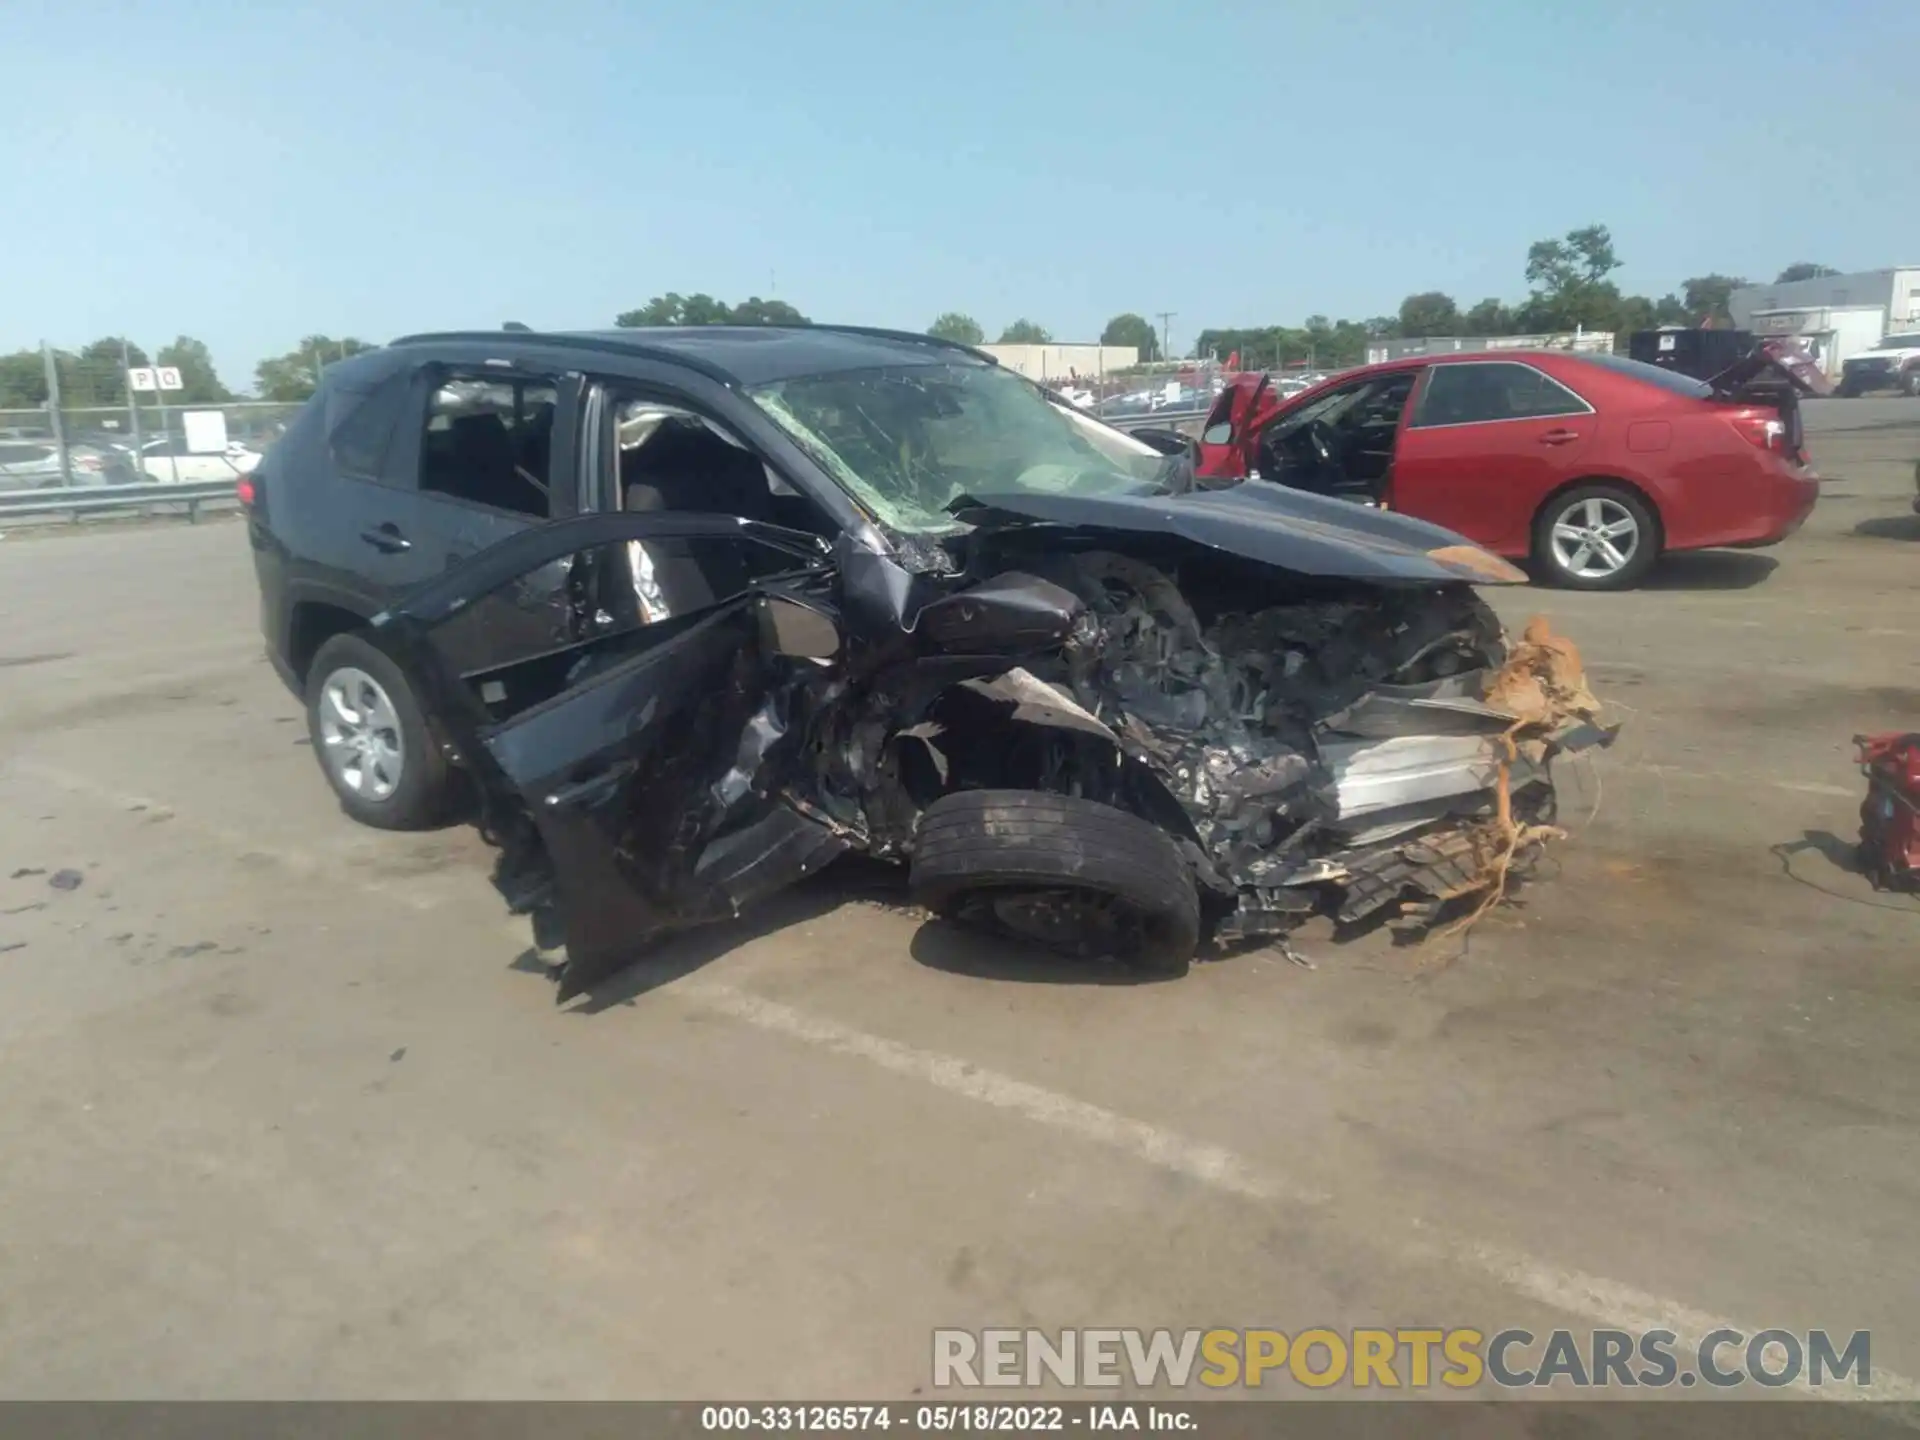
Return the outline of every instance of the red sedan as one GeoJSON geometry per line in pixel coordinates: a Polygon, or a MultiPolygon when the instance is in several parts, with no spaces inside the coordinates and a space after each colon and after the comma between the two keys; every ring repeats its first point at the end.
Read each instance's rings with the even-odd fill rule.
{"type": "Polygon", "coordinates": [[[1291,397],[1277,397],[1266,375],[1240,374],[1216,402],[1202,436],[1199,475],[1216,479],[1255,478],[1370,502],[1448,527],[1499,555],[1533,561],[1544,579],[1578,589],[1630,588],[1668,550],[1772,545],[1797,530],[1815,505],[1819,483],[1804,450],[1798,396],[1830,388],[1810,358],[1793,347],[1769,343],[1711,382],[1607,354],[1499,351],[1408,358],[1347,372],[1291,397]]]}

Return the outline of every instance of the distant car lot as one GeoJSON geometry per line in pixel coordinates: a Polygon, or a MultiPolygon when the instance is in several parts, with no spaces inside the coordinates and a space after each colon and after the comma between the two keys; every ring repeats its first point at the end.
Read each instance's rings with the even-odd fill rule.
{"type": "Polygon", "coordinates": [[[1622,741],[1569,790],[1559,874],[1457,941],[1415,948],[1301,936],[1308,969],[1265,951],[1202,967],[1177,985],[1114,985],[925,923],[867,871],[833,872],[753,922],[687,939],[582,1008],[557,1012],[525,933],[503,923],[472,833],[380,835],[350,824],[314,783],[298,710],[260,658],[251,570],[239,524],[57,531],[0,543],[0,991],[10,1302],[0,1315],[0,1390],[14,1397],[450,1396],[904,1395],[927,1381],[932,1326],[1489,1323],[1527,1327],[1817,1323],[1872,1329],[1875,1381],[1920,1375],[1912,1201],[1920,1192],[1920,997],[1911,960],[1918,926],[1845,867],[1861,794],[1848,735],[1920,723],[1920,633],[1905,606],[1920,559],[1920,521],[1909,510],[1920,431],[1855,400],[1808,407],[1824,497],[1804,531],[1773,551],[1680,556],[1633,593],[1495,592],[1509,626],[1542,609],[1583,647],[1598,692],[1626,714],[1622,741]]]}

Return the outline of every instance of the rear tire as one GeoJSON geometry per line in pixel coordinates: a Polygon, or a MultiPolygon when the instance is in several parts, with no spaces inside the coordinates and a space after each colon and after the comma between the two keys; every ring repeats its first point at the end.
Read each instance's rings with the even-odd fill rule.
{"type": "Polygon", "coordinates": [[[455,807],[455,775],[426,721],[412,684],[403,670],[385,653],[360,633],[334,635],[320,646],[307,672],[306,701],[309,735],[323,773],[349,817],[371,827],[390,830],[425,830],[443,822],[455,807]]]}
{"type": "Polygon", "coordinates": [[[909,882],[914,900],[944,918],[1083,958],[1106,957],[1143,972],[1185,973],[1202,931],[1199,900],[1191,869],[1171,837],[1153,824],[1117,808],[1073,797],[1016,790],[976,790],[949,795],[932,804],[921,817],[909,882]]]}
{"type": "Polygon", "coordinates": [[[1908,371],[1904,379],[1903,390],[1908,397],[1920,397],[1920,366],[1908,371]]]}
{"type": "Polygon", "coordinates": [[[1611,482],[1594,482],[1574,487],[1550,500],[1534,519],[1533,559],[1549,583],[1565,588],[1596,591],[1630,589],[1639,583],[1659,557],[1661,538],[1658,522],[1647,503],[1633,490],[1611,482]]]}

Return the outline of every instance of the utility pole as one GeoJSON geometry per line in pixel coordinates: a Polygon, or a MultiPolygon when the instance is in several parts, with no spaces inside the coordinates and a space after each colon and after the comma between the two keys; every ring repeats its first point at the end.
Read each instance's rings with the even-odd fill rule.
{"type": "Polygon", "coordinates": [[[1161,321],[1163,330],[1161,359],[1165,361],[1171,359],[1170,346],[1170,322],[1177,312],[1156,312],[1157,316],[1161,321]]]}

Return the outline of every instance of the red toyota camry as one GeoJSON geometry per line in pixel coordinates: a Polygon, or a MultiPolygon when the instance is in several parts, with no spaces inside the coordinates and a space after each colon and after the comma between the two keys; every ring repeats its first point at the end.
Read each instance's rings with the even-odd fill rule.
{"type": "Polygon", "coordinates": [[[1812,359],[1794,347],[1770,342],[1710,382],[1611,355],[1544,351],[1471,352],[1404,359],[1350,371],[1283,400],[1265,375],[1240,374],[1215,403],[1202,436],[1199,476],[1219,480],[1251,477],[1373,503],[1448,527],[1499,555],[1533,561],[1543,578],[1577,589],[1619,589],[1635,585],[1664,551],[1772,545],[1794,532],[1814,509],[1819,483],[1805,453],[1798,396],[1830,388],[1812,359]]]}

